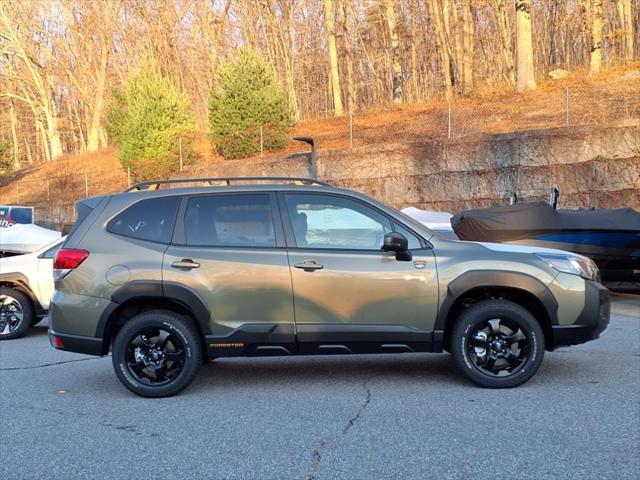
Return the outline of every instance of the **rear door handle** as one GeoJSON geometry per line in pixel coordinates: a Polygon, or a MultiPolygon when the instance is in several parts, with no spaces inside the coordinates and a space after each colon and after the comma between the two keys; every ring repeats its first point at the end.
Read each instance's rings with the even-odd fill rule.
{"type": "Polygon", "coordinates": [[[198,268],[200,267],[200,264],[190,259],[181,259],[183,260],[173,262],[171,265],[173,268],[182,269],[186,269],[188,270],[198,268]]]}
{"type": "Polygon", "coordinates": [[[323,265],[319,264],[312,260],[306,260],[303,262],[294,264],[294,267],[297,268],[302,269],[306,271],[311,271],[323,269],[324,267],[323,265]]]}

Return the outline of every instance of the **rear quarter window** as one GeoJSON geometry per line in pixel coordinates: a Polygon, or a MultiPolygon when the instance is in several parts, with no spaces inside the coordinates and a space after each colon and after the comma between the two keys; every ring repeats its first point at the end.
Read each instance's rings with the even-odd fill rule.
{"type": "Polygon", "coordinates": [[[108,232],[121,236],[167,244],[171,242],[180,197],[176,196],[151,198],[138,201],[112,219],[107,226],[108,232]]]}

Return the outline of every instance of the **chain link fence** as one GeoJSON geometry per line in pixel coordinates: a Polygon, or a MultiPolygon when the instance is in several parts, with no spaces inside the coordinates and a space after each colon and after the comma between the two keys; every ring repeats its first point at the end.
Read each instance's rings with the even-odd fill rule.
{"type": "MultiPolygon", "coordinates": [[[[509,92],[478,98],[455,97],[451,102],[445,100],[405,106],[381,112],[379,116],[370,113],[365,116],[349,114],[339,118],[318,120],[316,133],[308,132],[316,138],[320,151],[330,149],[347,149],[393,143],[424,141],[465,141],[498,135],[558,128],[615,125],[640,122],[640,73],[637,78],[605,85],[585,85],[560,89],[539,90],[515,96],[509,92]]],[[[130,172],[115,168],[84,172],[61,166],[59,175],[18,177],[9,184],[0,188],[0,205],[26,205],[35,207],[36,222],[44,226],[66,230],[75,216],[74,205],[79,198],[125,190],[134,181],[130,172]]],[[[260,156],[267,155],[262,142],[263,136],[258,129],[256,135],[261,147],[260,156]]],[[[300,148],[296,142],[292,142],[286,154],[300,148]]],[[[182,161],[174,173],[177,177],[182,169],[182,161]]]]}

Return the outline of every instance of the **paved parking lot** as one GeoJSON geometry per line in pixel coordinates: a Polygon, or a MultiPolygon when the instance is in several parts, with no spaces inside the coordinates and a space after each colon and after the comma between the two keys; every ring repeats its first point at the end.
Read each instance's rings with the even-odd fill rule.
{"type": "Polygon", "coordinates": [[[510,390],[485,390],[472,386],[458,374],[447,355],[340,356],[257,359],[224,359],[204,366],[194,384],[177,398],[151,400],[137,398],[121,386],[112,371],[110,358],[96,358],[55,351],[48,344],[45,325],[37,327],[25,338],[0,343],[0,475],[1,479],[58,478],[341,479],[508,478],[637,479],[640,466],[640,297],[616,296],[612,323],[605,336],[596,342],[547,354],[539,374],[525,386],[510,390]]]}

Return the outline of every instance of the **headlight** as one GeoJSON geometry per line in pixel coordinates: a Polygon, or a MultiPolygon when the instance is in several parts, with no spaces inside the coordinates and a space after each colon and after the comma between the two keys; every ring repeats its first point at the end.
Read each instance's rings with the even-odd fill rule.
{"type": "Polygon", "coordinates": [[[553,268],[561,272],[577,275],[589,280],[600,281],[600,273],[598,268],[592,260],[586,257],[573,255],[551,254],[546,254],[538,253],[536,256],[553,268]]]}

